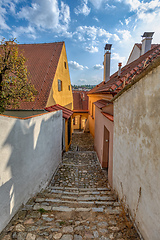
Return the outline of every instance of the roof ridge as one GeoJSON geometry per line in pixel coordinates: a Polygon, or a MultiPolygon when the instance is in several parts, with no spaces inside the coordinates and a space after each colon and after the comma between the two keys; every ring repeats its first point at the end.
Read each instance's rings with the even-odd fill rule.
{"type": "Polygon", "coordinates": [[[64,41],[58,41],[60,42],[56,42],[42,43],[18,43],[18,45],[26,45],[24,46],[29,45],[39,45],[52,44],[56,43],[57,44],[61,43],[62,44],[66,42],[64,41]]]}

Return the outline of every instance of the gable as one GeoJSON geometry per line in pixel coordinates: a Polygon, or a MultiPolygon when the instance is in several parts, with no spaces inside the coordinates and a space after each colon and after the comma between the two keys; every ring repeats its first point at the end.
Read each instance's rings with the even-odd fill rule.
{"type": "Polygon", "coordinates": [[[46,107],[57,104],[61,104],[60,105],[68,108],[69,109],[73,109],[73,99],[71,83],[70,78],[69,69],[66,51],[65,47],[65,43],[62,48],[61,54],[58,62],[56,71],[54,76],[54,80],[51,88],[48,100],[46,104],[46,107]]]}

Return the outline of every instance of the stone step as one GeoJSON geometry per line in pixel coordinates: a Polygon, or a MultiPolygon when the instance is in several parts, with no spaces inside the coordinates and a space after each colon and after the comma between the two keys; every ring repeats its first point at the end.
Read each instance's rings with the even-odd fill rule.
{"type": "Polygon", "coordinates": [[[47,188],[45,189],[57,190],[72,191],[86,192],[101,191],[111,191],[111,189],[106,187],[91,188],[81,188],[67,187],[61,187],[51,186],[51,185],[47,188]]]}
{"type": "Polygon", "coordinates": [[[113,206],[113,208],[110,207],[112,206],[107,207],[107,208],[104,206],[99,207],[95,206],[87,207],[79,207],[81,206],[75,207],[76,206],[71,207],[62,205],[58,206],[47,206],[37,203],[36,203],[33,208],[33,210],[36,210],[43,209],[47,211],[65,212],[73,212],[71,211],[78,212],[91,212],[89,211],[96,212],[103,212],[107,214],[116,215],[117,215],[121,214],[122,210],[119,208],[117,208],[113,206]]]}

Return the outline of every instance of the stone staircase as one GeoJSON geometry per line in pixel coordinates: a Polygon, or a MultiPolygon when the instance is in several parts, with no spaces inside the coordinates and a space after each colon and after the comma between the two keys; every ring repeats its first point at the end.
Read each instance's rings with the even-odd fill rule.
{"type": "Polygon", "coordinates": [[[98,161],[96,154],[93,150],[93,138],[88,134],[81,134],[73,134],[73,141],[70,152],[64,153],[61,165],[46,189],[40,192],[33,198],[28,201],[26,205],[22,207],[5,229],[0,236],[0,239],[7,240],[15,239],[20,240],[52,240],[56,239],[65,240],[87,240],[91,239],[102,240],[112,240],[139,239],[138,235],[120,203],[115,194],[108,185],[107,176],[106,171],[102,170],[98,161]]]}

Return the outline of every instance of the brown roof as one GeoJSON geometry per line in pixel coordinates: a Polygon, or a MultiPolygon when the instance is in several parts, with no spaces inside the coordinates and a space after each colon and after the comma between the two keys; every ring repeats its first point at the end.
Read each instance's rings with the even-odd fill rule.
{"type": "Polygon", "coordinates": [[[114,117],[111,115],[107,113],[103,112],[102,113],[103,115],[111,121],[114,121],[114,117]]]}
{"type": "Polygon", "coordinates": [[[102,108],[108,106],[106,105],[111,104],[110,101],[103,99],[101,99],[93,103],[99,108],[102,109],[102,108]]]}
{"type": "MultiPolygon", "coordinates": [[[[135,44],[141,51],[142,45],[142,43],[135,43],[135,44]]],[[[151,44],[151,49],[155,48],[155,47],[159,45],[157,44],[151,44]]]]}
{"type": "Polygon", "coordinates": [[[88,92],[89,94],[104,93],[109,93],[114,95],[116,94],[123,89],[123,87],[131,82],[134,78],[136,76],[145,70],[148,65],[153,62],[153,60],[159,56],[160,56],[160,44],[158,44],[158,45],[149,51],[144,54],[134,61],[129,64],[124,66],[121,70],[121,75],[122,76],[118,77],[118,71],[116,72],[112,75],[111,76],[109,81],[105,83],[104,81],[92,89],[88,92]]]}
{"type": "Polygon", "coordinates": [[[88,110],[88,97],[86,91],[79,91],[81,90],[77,91],[73,90],[73,109],[76,110],[88,110]]]}
{"type": "Polygon", "coordinates": [[[40,110],[45,108],[49,95],[59,60],[62,49],[64,42],[54,42],[54,43],[32,44],[19,44],[18,46],[21,51],[26,59],[26,63],[28,72],[29,73],[28,77],[38,92],[38,94],[35,98],[35,102],[22,102],[19,109],[24,110],[40,110]]]}
{"type": "Polygon", "coordinates": [[[69,119],[72,115],[73,113],[74,112],[58,104],[48,107],[46,107],[45,110],[49,112],[55,111],[62,110],[63,114],[63,118],[69,119]]]}

